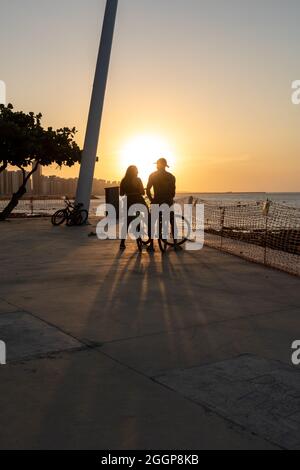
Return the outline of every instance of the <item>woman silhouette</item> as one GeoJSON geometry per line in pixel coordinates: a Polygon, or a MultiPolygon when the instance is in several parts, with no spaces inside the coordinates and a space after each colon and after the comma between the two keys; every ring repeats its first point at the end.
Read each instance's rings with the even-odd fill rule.
{"type": "MultiPolygon", "coordinates": [[[[132,205],[139,204],[145,205],[145,201],[143,197],[145,193],[142,181],[138,176],[138,170],[136,166],[129,166],[126,172],[125,176],[121,182],[120,189],[120,196],[127,196],[127,206],[129,210],[132,205]]],[[[127,234],[128,232],[128,228],[130,224],[136,217],[129,216],[127,219],[127,234]]],[[[121,241],[120,248],[122,250],[126,248],[125,241],[123,238],[121,241]]]]}

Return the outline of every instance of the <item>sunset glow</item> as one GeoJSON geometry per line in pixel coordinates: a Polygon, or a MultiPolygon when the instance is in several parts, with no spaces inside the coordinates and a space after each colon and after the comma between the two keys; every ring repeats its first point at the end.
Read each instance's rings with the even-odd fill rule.
{"type": "Polygon", "coordinates": [[[130,165],[136,165],[139,170],[139,175],[145,184],[146,184],[148,176],[156,169],[155,163],[161,156],[167,159],[170,166],[174,170],[175,162],[175,156],[168,141],[159,136],[148,134],[146,135],[140,135],[133,137],[126,142],[120,151],[120,164],[123,174],[130,165]]]}
{"type": "MultiPolygon", "coordinates": [[[[297,98],[291,100],[292,84],[300,79],[297,51],[300,35],[299,23],[300,3],[294,0],[287,3],[273,0],[244,2],[236,0],[190,1],[189,7],[185,1],[157,2],[146,0],[120,1],[106,92],[95,176],[100,179],[119,181],[127,165],[134,163],[139,167],[143,181],[155,167],[153,163],[159,155],[171,159],[170,171],[176,175],[178,191],[187,192],[263,192],[299,191],[300,109],[297,98]]],[[[0,79],[7,83],[7,100],[20,110],[42,112],[44,126],[77,128],[76,142],[83,146],[105,4],[104,0],[94,0],[90,2],[62,0],[58,14],[52,2],[5,0],[3,6],[0,44],[10,44],[2,50],[0,79]],[[35,40],[41,36],[41,44],[35,40]]],[[[78,164],[71,168],[44,167],[43,174],[70,178],[77,177],[80,169],[78,164]]]]}

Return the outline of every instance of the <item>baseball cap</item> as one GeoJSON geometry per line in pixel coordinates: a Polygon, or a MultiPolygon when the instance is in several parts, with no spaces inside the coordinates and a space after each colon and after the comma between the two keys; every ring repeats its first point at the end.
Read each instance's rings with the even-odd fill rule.
{"type": "Polygon", "coordinates": [[[158,161],[154,163],[157,164],[162,164],[168,168],[169,168],[169,166],[166,159],[165,158],[161,158],[157,160],[158,161]]]}

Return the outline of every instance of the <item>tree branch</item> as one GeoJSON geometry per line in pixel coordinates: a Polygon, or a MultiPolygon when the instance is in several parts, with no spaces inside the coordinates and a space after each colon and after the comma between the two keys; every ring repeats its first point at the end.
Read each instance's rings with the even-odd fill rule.
{"type": "Polygon", "coordinates": [[[23,179],[23,184],[25,184],[26,180],[26,173],[25,169],[21,166],[19,165],[15,165],[22,171],[23,179]]]}
{"type": "Polygon", "coordinates": [[[33,174],[38,168],[39,164],[40,164],[38,160],[35,164],[31,171],[26,174],[26,170],[22,167],[18,165],[16,166],[19,168],[20,168],[23,174],[23,184],[26,185],[28,181],[33,174]]]}
{"type": "Polygon", "coordinates": [[[32,171],[28,173],[26,179],[26,184],[27,182],[34,173],[35,173],[38,168],[40,164],[39,160],[38,162],[37,160],[33,168],[32,167],[32,171]]]}

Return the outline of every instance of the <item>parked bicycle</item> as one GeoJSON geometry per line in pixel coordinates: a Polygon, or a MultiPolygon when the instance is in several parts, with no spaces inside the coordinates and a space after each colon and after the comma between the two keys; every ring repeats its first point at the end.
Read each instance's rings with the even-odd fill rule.
{"type": "MultiPolygon", "coordinates": [[[[167,251],[168,247],[174,248],[176,250],[178,249],[188,241],[188,237],[190,232],[190,225],[183,216],[176,214],[174,216],[174,225],[176,226],[175,231],[177,232],[175,240],[174,235],[174,230],[171,222],[168,222],[168,226],[165,234],[163,231],[162,215],[160,215],[159,225],[159,229],[158,244],[161,252],[164,253],[167,251]]],[[[136,242],[139,251],[142,252],[143,248],[149,246],[151,242],[150,237],[146,236],[137,238],[136,242]]]]}
{"type": "MultiPolygon", "coordinates": [[[[187,242],[191,234],[191,227],[189,223],[183,215],[177,214],[173,212],[169,221],[166,222],[167,226],[163,227],[163,216],[161,212],[159,215],[159,224],[158,231],[159,229],[158,244],[161,252],[165,253],[169,247],[176,249],[178,249],[187,242]],[[174,238],[176,233],[176,239],[174,238]]],[[[149,246],[151,242],[151,238],[147,235],[139,237],[136,241],[139,252],[142,252],[143,248],[149,246]]],[[[149,201],[146,200],[147,206],[150,215],[151,211],[149,201]]]]}
{"type": "Polygon", "coordinates": [[[66,222],[66,226],[82,226],[87,222],[88,218],[88,211],[83,209],[83,204],[78,204],[72,203],[66,196],[65,200],[66,208],[58,211],[52,216],[51,221],[54,226],[59,226],[66,222]]]}

